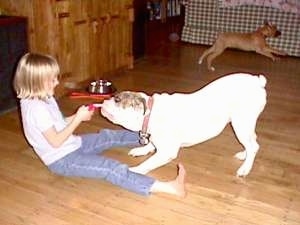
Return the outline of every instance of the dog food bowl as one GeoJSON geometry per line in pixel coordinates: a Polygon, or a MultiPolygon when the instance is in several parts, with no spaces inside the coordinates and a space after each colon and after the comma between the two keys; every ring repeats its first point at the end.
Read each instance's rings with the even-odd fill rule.
{"type": "Polygon", "coordinates": [[[98,79],[100,80],[93,81],[89,84],[88,91],[93,94],[113,94],[116,90],[111,81],[102,79],[98,79]]]}

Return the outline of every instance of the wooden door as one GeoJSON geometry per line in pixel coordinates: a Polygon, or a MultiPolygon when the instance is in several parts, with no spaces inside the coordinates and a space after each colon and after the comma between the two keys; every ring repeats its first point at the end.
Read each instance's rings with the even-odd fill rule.
{"type": "Polygon", "coordinates": [[[132,45],[131,41],[132,23],[133,22],[131,1],[120,0],[116,1],[104,0],[100,1],[96,0],[78,0],[74,1],[68,0],[63,1],[56,1],[56,13],[58,21],[59,47],[58,55],[63,68],[64,74],[80,81],[92,78],[107,78],[112,72],[124,67],[132,67],[132,45]]]}
{"type": "Polygon", "coordinates": [[[124,67],[132,67],[133,63],[132,48],[132,42],[131,38],[132,34],[133,10],[132,1],[125,0],[113,1],[107,0],[100,4],[98,0],[93,0],[90,5],[91,9],[89,10],[93,28],[92,37],[91,52],[94,54],[91,61],[92,64],[98,66],[92,68],[91,74],[96,78],[104,78],[110,75],[111,72],[124,67]]]}

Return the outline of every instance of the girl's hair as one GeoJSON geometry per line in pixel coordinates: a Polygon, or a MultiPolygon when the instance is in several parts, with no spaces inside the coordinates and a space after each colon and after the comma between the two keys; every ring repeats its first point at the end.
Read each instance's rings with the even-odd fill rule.
{"type": "Polygon", "coordinates": [[[44,55],[35,53],[26,53],[20,60],[17,67],[14,79],[14,88],[16,92],[18,98],[22,99],[29,98],[36,98],[44,100],[48,98],[47,91],[47,87],[45,87],[46,82],[50,81],[54,78],[58,76],[60,72],[59,66],[56,60],[52,57],[48,55],[44,55]]]}

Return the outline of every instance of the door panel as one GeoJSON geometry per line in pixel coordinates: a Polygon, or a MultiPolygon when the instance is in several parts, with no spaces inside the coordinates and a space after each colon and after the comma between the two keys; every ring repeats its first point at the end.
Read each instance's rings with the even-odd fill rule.
{"type": "Polygon", "coordinates": [[[60,48],[58,53],[63,69],[63,74],[72,74],[71,76],[81,81],[91,78],[104,78],[119,68],[132,67],[132,56],[131,31],[132,22],[130,17],[131,1],[120,1],[101,0],[103,1],[94,0],[88,1],[84,0],[68,1],[56,1],[59,36],[60,34],[59,44],[60,48]]]}
{"type": "Polygon", "coordinates": [[[63,1],[56,1],[56,13],[58,22],[59,40],[59,47],[58,56],[62,65],[63,70],[63,74],[68,74],[80,81],[92,78],[96,79],[100,78],[104,78],[119,68],[127,68],[132,66],[131,33],[132,20],[130,17],[131,1],[113,0],[115,1],[105,0],[100,1],[96,0],[85,1],[87,0],[67,0],[63,1]]]}

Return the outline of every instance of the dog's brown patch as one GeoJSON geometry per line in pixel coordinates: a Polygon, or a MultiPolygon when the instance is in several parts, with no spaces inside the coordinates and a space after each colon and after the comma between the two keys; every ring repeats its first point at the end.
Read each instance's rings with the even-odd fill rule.
{"type": "Polygon", "coordinates": [[[146,110],[146,101],[139,93],[127,91],[123,91],[115,95],[114,98],[115,101],[117,106],[119,107],[126,108],[131,107],[135,109],[136,110],[143,110],[144,114],[146,110]]]}

